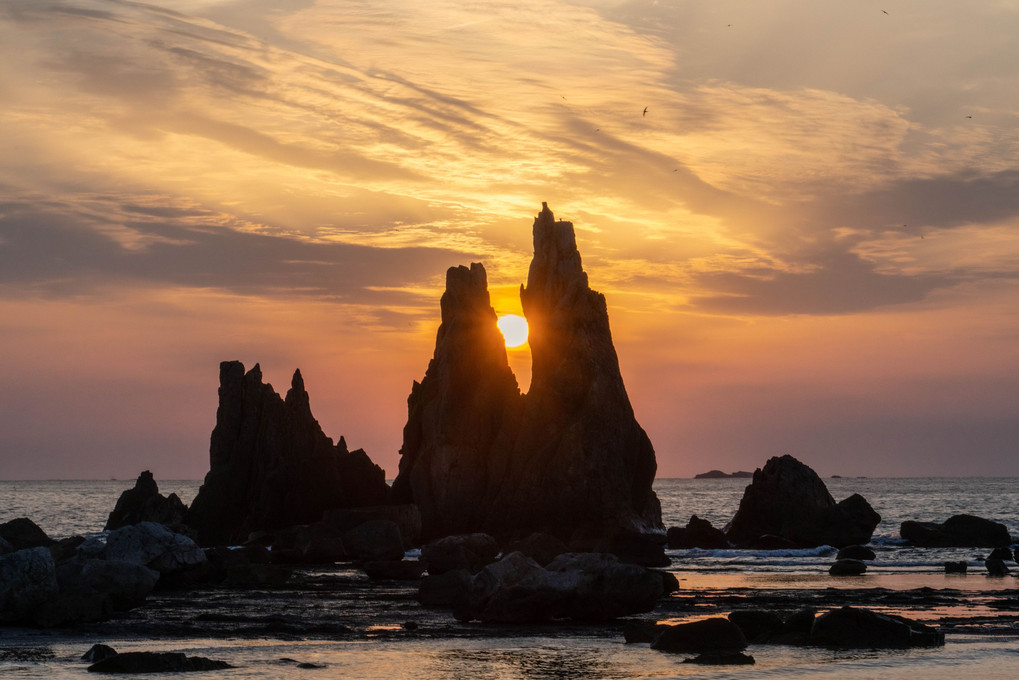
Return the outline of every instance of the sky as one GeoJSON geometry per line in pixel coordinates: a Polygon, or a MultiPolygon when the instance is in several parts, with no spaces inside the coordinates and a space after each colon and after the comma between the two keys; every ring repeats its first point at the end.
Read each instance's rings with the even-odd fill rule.
{"type": "MultiPolygon", "coordinates": [[[[147,468],[159,479],[200,479],[207,471],[221,360],[255,364],[282,395],[299,367],[325,433],[367,453],[394,477],[411,384],[422,378],[433,350],[446,268],[483,261],[497,314],[520,313],[518,294],[532,254],[531,225],[543,202],[574,226],[591,287],[606,295],[615,347],[635,414],[656,447],[659,477],[687,477],[710,469],[753,470],[773,455],[792,454],[826,476],[1019,476],[1019,40],[1019,0],[864,0],[837,3],[814,0],[518,0],[514,2],[450,0],[3,0],[0,14],[0,479],[131,479],[147,468]]],[[[508,353],[523,390],[530,378],[527,346],[508,353]]]]}

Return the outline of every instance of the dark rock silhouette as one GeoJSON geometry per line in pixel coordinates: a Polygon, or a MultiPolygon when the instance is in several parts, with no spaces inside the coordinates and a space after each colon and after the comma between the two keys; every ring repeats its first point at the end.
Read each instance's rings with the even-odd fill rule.
{"type": "Polygon", "coordinates": [[[915,545],[923,547],[1004,547],[1012,545],[1012,539],[1005,525],[972,515],[960,514],[951,517],[943,523],[914,521],[907,520],[900,525],[900,536],[915,545]]]}
{"type": "Polygon", "coordinates": [[[481,263],[448,270],[434,355],[422,383],[415,383],[410,395],[399,472],[392,491],[397,502],[413,502],[420,506],[424,538],[482,531],[503,539],[521,538],[537,530],[567,540],[580,528],[596,528],[601,534],[662,532],[659,502],[651,488],[656,468],[653,446],[635,419],[622,379],[610,334],[605,297],[589,288],[570,222],[557,221],[545,204],[534,223],[534,254],[526,286],[521,286],[521,301],[529,326],[533,369],[530,391],[522,396],[509,366],[487,290],[487,275],[481,263]]]}
{"type": "Polygon", "coordinates": [[[748,642],[741,629],[735,623],[723,618],[710,618],[688,623],[682,623],[665,627],[652,643],[651,648],[660,651],[673,653],[688,652],[735,652],[746,648],[748,642]]]}
{"type": "Polygon", "coordinates": [[[112,530],[146,521],[156,522],[169,526],[180,525],[185,519],[187,508],[177,495],[172,493],[168,497],[161,495],[151,472],[147,470],[140,474],[134,487],[123,492],[119,498],[114,509],[110,514],[104,530],[112,530]]]}
{"type": "Polygon", "coordinates": [[[808,644],[827,647],[860,649],[930,647],[944,645],[944,634],[939,629],[901,616],[879,613],[866,609],[845,606],[822,614],[813,622],[808,644]]]}
{"type": "Polygon", "coordinates": [[[258,364],[246,374],[242,363],[235,361],[220,364],[219,408],[210,446],[210,470],[187,515],[187,524],[196,530],[200,544],[207,545],[242,542],[251,532],[317,522],[328,509],[387,504],[388,491],[383,470],[374,464],[362,450],[349,452],[342,436],[335,447],[311,413],[309,399],[299,370],[294,373],[291,388],[283,400],[262,378],[258,364]]]}
{"type": "Polygon", "coordinates": [[[213,660],[203,657],[190,657],[178,652],[152,652],[141,651],[115,654],[95,663],[87,668],[88,672],[101,673],[124,674],[171,673],[212,671],[234,668],[230,664],[217,660],[213,660]]]}
{"type": "Polygon", "coordinates": [[[755,471],[752,482],[746,489],[737,513],[726,528],[726,534],[730,542],[741,547],[755,546],[765,535],[778,537],[800,547],[813,547],[821,545],[843,546],[868,543],[880,518],[863,497],[855,494],[837,504],[820,478],[811,468],[789,455],[769,459],[763,468],[755,471]]]}
{"type": "Polygon", "coordinates": [[[829,574],[835,576],[854,576],[863,574],[866,570],[867,566],[865,562],[861,560],[850,558],[839,558],[833,563],[829,569],[829,574]]]}
{"type": "Polygon", "coordinates": [[[673,549],[680,548],[723,549],[729,547],[729,542],[723,531],[712,526],[710,522],[700,518],[696,515],[692,515],[686,527],[670,527],[667,532],[668,546],[673,549]]]}
{"type": "Polygon", "coordinates": [[[14,550],[36,547],[49,547],[55,543],[41,528],[28,518],[23,517],[11,520],[0,525],[0,537],[10,544],[14,550]]]}
{"type": "Polygon", "coordinates": [[[717,469],[713,469],[705,473],[701,473],[694,476],[694,479],[715,479],[738,478],[752,478],[753,473],[746,471],[738,471],[730,473],[726,473],[717,469]]]}

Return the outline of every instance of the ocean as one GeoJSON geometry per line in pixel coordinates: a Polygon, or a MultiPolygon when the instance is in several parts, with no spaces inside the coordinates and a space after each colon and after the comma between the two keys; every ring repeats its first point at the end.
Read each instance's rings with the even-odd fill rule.
{"type": "MultiPolygon", "coordinates": [[[[863,576],[835,578],[826,574],[836,552],[830,548],[764,551],[716,550],[669,550],[672,571],[682,586],[656,613],[661,620],[685,620],[763,604],[772,607],[815,601],[819,610],[844,602],[912,616],[939,625],[947,632],[944,648],[893,651],[845,652],[775,645],[751,645],[747,651],[757,660],[755,666],[706,668],[681,663],[682,657],[658,653],[641,644],[624,644],[621,636],[610,630],[577,626],[498,629],[478,624],[455,624],[446,612],[420,612],[401,604],[389,618],[381,611],[377,620],[347,610],[331,614],[325,604],[307,608],[316,615],[363,625],[359,634],[332,640],[321,636],[280,635],[195,637],[191,635],[133,636],[120,625],[107,637],[100,626],[81,631],[44,631],[0,627],[0,676],[16,678],[81,678],[87,666],[77,658],[95,642],[104,642],[119,650],[180,651],[225,660],[238,668],[212,673],[197,673],[194,677],[275,678],[421,678],[426,680],[540,678],[952,678],[964,673],[976,678],[1011,678],[1019,658],[1019,595],[1013,573],[1001,579],[987,576],[982,564],[986,549],[921,549],[903,545],[897,530],[903,520],[942,521],[963,511],[1000,522],[1019,537],[1019,480],[978,478],[837,478],[824,480],[836,500],[860,492],[883,517],[870,545],[878,555],[863,576]],[[397,621],[418,616],[428,634],[406,634],[397,621]],[[943,562],[967,560],[971,571],[961,576],[944,574],[943,562]],[[315,664],[319,669],[299,668],[292,660],[315,664]]],[[[134,481],[0,481],[0,522],[23,516],[31,518],[52,537],[99,534],[120,493],[134,481]]],[[[655,482],[666,526],[684,525],[693,513],[721,528],[734,515],[748,479],[662,479],[655,482]]],[[[200,482],[158,480],[162,494],[175,493],[187,504],[195,497],[200,482]]],[[[341,565],[321,577],[339,578],[371,592],[360,573],[341,565]]],[[[395,607],[382,599],[378,609],[395,607]]]]}

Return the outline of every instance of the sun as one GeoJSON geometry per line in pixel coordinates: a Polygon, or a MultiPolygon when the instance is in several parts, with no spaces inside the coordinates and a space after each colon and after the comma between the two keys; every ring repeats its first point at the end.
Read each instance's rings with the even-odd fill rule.
{"type": "Polygon", "coordinates": [[[497,325],[504,337],[505,343],[507,348],[515,348],[526,344],[528,337],[528,324],[524,317],[516,315],[506,315],[498,317],[497,325]]]}

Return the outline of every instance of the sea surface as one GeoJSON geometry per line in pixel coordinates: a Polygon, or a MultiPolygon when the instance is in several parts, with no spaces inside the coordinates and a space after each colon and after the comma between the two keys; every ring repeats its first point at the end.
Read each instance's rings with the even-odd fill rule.
{"type": "MultiPolygon", "coordinates": [[[[102,628],[81,632],[0,628],[0,678],[81,678],[87,674],[79,657],[93,642],[105,642],[120,650],[171,650],[226,660],[238,668],[187,677],[262,678],[420,678],[426,680],[562,678],[911,678],[1013,678],[1019,661],[1019,607],[992,606],[1019,599],[1016,577],[992,578],[984,573],[982,549],[923,549],[904,546],[897,532],[903,520],[942,521],[963,511],[1000,522],[1019,537],[1019,479],[960,478],[824,479],[836,501],[858,492],[883,516],[871,543],[878,557],[861,577],[835,578],[827,574],[835,549],[756,551],[722,550],[670,550],[671,567],[683,587],[677,597],[694,604],[681,609],[680,619],[695,617],[698,600],[711,601],[716,613],[719,602],[780,602],[781,593],[818,593],[830,598],[881,595],[882,601],[897,602],[893,593],[921,594],[933,601],[945,592],[947,604],[902,610],[906,615],[948,625],[945,647],[919,650],[845,652],[786,646],[751,645],[748,651],[758,662],[750,667],[700,667],[681,663],[682,657],[658,653],[641,644],[626,645],[620,636],[582,628],[501,631],[481,626],[442,633],[442,613],[431,614],[434,634],[404,636],[398,625],[367,626],[361,637],[330,640],[297,636],[137,637],[118,630],[113,637],[102,635],[102,628]],[[965,576],[944,575],[943,562],[967,560],[971,571],[965,576]],[[321,668],[300,668],[292,660],[314,664],[321,668]]],[[[133,481],[0,481],[0,522],[23,516],[31,518],[53,538],[98,535],[121,492],[133,485],[133,481]]],[[[736,511],[748,479],[662,479],[655,482],[666,526],[684,525],[693,513],[723,528],[736,511]]],[[[175,493],[187,504],[197,495],[199,481],[158,481],[162,494],[175,493]]],[[[662,619],[677,618],[664,607],[662,619]]],[[[352,569],[345,578],[361,578],[352,569]]],[[[875,607],[896,612],[894,605],[875,607]]]]}

